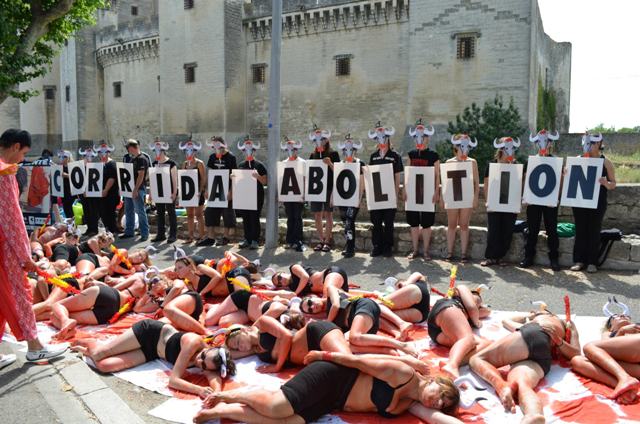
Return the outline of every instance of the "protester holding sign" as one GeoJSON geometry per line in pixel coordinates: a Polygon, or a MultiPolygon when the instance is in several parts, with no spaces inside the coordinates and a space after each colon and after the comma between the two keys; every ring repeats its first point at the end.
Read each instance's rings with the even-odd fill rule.
{"type": "Polygon", "coordinates": [[[253,157],[255,152],[260,145],[253,143],[246,143],[246,139],[242,149],[245,156],[245,161],[241,162],[237,169],[249,170],[253,170],[253,176],[256,180],[257,190],[257,210],[239,210],[238,212],[243,220],[244,239],[239,245],[240,248],[258,249],[261,232],[260,221],[261,212],[264,202],[264,186],[267,182],[267,171],[264,165],[253,157]]]}
{"type": "MultiPolygon", "coordinates": [[[[92,237],[98,233],[98,225],[100,217],[100,197],[91,197],[86,195],[86,193],[79,196],[83,209],[83,222],[87,225],[87,229],[83,235],[86,237],[92,237]]],[[[79,148],[78,151],[79,157],[83,158],[86,168],[88,164],[93,163],[93,159],[96,155],[92,147],[88,147],[86,148],[79,148]]]]}
{"type": "MultiPolygon", "coordinates": [[[[454,134],[451,139],[455,156],[445,162],[452,163],[469,162],[472,164],[473,188],[473,199],[471,208],[453,209],[447,209],[447,218],[448,222],[447,237],[447,260],[453,260],[453,255],[457,228],[460,227],[461,261],[463,263],[469,260],[468,249],[470,234],[469,225],[470,219],[474,209],[478,207],[479,189],[479,175],[477,163],[473,158],[468,157],[469,151],[473,148],[477,146],[478,140],[472,141],[468,134],[454,134]]],[[[454,192],[456,191],[454,183],[454,192]]]]}
{"type": "MultiPolygon", "coordinates": [[[[540,221],[544,218],[544,225],[547,236],[548,254],[552,271],[559,271],[560,267],[558,262],[559,252],[559,241],[557,231],[557,221],[558,209],[556,200],[556,206],[548,206],[529,204],[526,211],[528,231],[526,234],[526,239],[524,257],[519,266],[523,268],[529,267],[533,264],[536,251],[536,246],[540,229],[540,221]]],[[[538,151],[537,156],[546,157],[552,157],[553,143],[559,139],[558,133],[550,134],[547,130],[543,129],[534,137],[530,135],[530,141],[536,144],[538,151]]]]}
{"type": "MultiPolygon", "coordinates": [[[[345,258],[349,258],[355,256],[355,244],[356,232],[355,225],[359,209],[357,206],[340,206],[341,218],[343,224],[346,243],[345,244],[345,250],[341,253],[345,258]]],[[[344,143],[339,143],[339,148],[343,153],[343,163],[354,163],[360,165],[358,174],[356,174],[360,180],[358,198],[361,199],[364,189],[363,164],[361,160],[355,156],[358,150],[362,149],[363,145],[361,141],[356,145],[350,134],[346,134],[344,143]]]]}
{"type": "Polygon", "coordinates": [[[576,230],[573,253],[574,266],[570,269],[577,272],[586,268],[587,272],[593,273],[597,271],[598,259],[600,244],[600,235],[603,220],[607,207],[607,192],[616,188],[615,172],[612,162],[602,154],[602,147],[603,138],[602,134],[592,134],[586,133],[582,138],[583,156],[589,158],[604,158],[604,164],[599,182],[600,186],[597,208],[593,209],[573,207],[573,211],[576,230]]]}
{"type": "MultiPolygon", "coordinates": [[[[498,264],[502,266],[506,265],[502,259],[507,253],[510,247],[517,214],[509,212],[491,211],[488,203],[489,195],[489,180],[491,165],[488,163],[484,177],[484,193],[487,200],[487,243],[485,251],[485,260],[481,262],[481,266],[490,266],[498,264]]],[[[509,137],[503,137],[498,140],[494,140],[494,145],[497,149],[494,159],[491,163],[510,164],[516,164],[515,151],[520,145],[520,140],[509,137]]],[[[507,185],[506,191],[508,196],[509,188],[507,185]]],[[[518,204],[522,198],[518,195],[518,204]]],[[[495,187],[501,190],[503,187],[495,187]]],[[[509,182],[510,185],[515,182],[509,182]]]]}
{"type": "Polygon", "coordinates": [[[167,142],[161,142],[158,136],[150,147],[155,153],[156,159],[152,165],[157,168],[168,167],[170,174],[170,187],[164,187],[164,190],[170,190],[171,203],[158,202],[155,198],[157,216],[157,236],[151,241],[160,242],[165,240],[170,244],[175,242],[177,237],[177,220],[175,208],[175,202],[177,198],[177,164],[167,156],[166,152],[170,148],[167,142]],[[167,240],[165,230],[165,211],[169,217],[169,236],[167,240]]]}
{"type": "Polygon", "coordinates": [[[206,187],[207,189],[207,180],[204,162],[195,156],[202,147],[201,143],[194,143],[190,138],[187,142],[179,144],[179,149],[185,153],[185,160],[182,165],[181,169],[186,170],[197,170],[198,174],[198,195],[199,197],[198,206],[186,208],[187,216],[188,236],[184,243],[190,243],[196,240],[195,234],[196,218],[198,227],[198,240],[205,240],[205,223],[203,211],[205,202],[207,198],[206,187]]]}
{"type": "MultiPolygon", "coordinates": [[[[437,203],[439,199],[439,179],[440,162],[438,153],[428,148],[430,138],[435,132],[433,126],[427,127],[422,123],[422,119],[418,119],[415,129],[410,129],[409,133],[413,138],[416,144],[416,148],[408,152],[409,160],[409,166],[424,167],[434,167],[435,175],[435,185],[433,199],[433,203],[437,203]]],[[[429,248],[431,236],[431,227],[435,221],[435,212],[417,211],[406,211],[406,218],[407,222],[411,228],[412,250],[407,257],[409,260],[419,257],[419,241],[421,236],[423,243],[423,258],[429,260],[431,259],[429,255],[429,248]]],[[[404,198],[406,198],[409,188],[405,186],[404,198]]]]}
{"type": "Polygon", "coordinates": [[[68,166],[69,162],[73,160],[72,152],[65,150],[59,150],[57,153],[58,164],[63,166],[63,171],[62,175],[63,181],[63,189],[64,193],[63,196],[52,198],[52,203],[62,203],[65,218],[74,218],[73,210],[74,196],[71,195],[71,191],[68,166]]]}
{"type": "MultiPolygon", "coordinates": [[[[303,241],[303,224],[302,215],[304,208],[304,201],[283,201],[285,213],[287,217],[286,248],[294,249],[298,252],[303,252],[305,248],[303,241]]],[[[296,163],[300,165],[299,168],[304,169],[304,165],[306,161],[298,156],[298,152],[302,147],[302,142],[296,142],[285,137],[285,143],[281,145],[281,149],[287,151],[288,157],[282,162],[287,163],[296,163]]]]}
{"type": "MultiPolygon", "coordinates": [[[[370,254],[371,258],[382,255],[389,257],[393,255],[394,231],[394,223],[397,206],[392,208],[373,210],[370,209],[370,218],[373,225],[372,232],[372,238],[373,248],[370,254]]],[[[369,165],[393,164],[394,181],[396,193],[400,194],[400,175],[404,170],[401,156],[391,148],[390,138],[395,132],[394,128],[386,128],[382,126],[380,121],[378,121],[374,130],[368,133],[369,138],[377,143],[377,150],[371,155],[369,165]]]]}
{"type": "MultiPolygon", "coordinates": [[[[235,213],[229,201],[229,205],[225,208],[207,206],[205,210],[205,224],[207,228],[207,237],[199,242],[197,246],[211,246],[215,245],[222,246],[229,244],[230,231],[236,227],[235,213]],[[220,225],[221,217],[224,221],[224,228],[220,232],[220,225]],[[216,240],[216,233],[222,232],[222,236],[216,240]]],[[[208,169],[221,170],[232,170],[237,168],[237,164],[235,156],[229,151],[222,137],[215,136],[206,144],[215,151],[210,155],[207,165],[208,169]]],[[[231,199],[232,195],[231,188],[227,196],[231,199]]]]}
{"type": "Polygon", "coordinates": [[[314,248],[315,251],[322,251],[326,252],[330,251],[333,243],[332,233],[333,227],[333,209],[331,199],[333,179],[333,163],[339,162],[340,158],[338,152],[332,150],[330,145],[331,131],[319,129],[315,124],[313,131],[309,133],[309,139],[313,142],[315,149],[308,159],[313,160],[321,160],[328,165],[327,192],[326,202],[310,202],[310,210],[314,215],[316,230],[319,240],[318,244],[314,248]],[[323,220],[325,220],[323,229],[323,220]]]}
{"type": "Polygon", "coordinates": [[[138,141],[134,139],[130,139],[126,141],[126,146],[129,156],[129,162],[133,164],[133,171],[134,185],[131,198],[125,197],[124,202],[125,209],[126,225],[124,233],[119,238],[124,239],[134,237],[135,217],[137,214],[141,237],[139,241],[146,241],[149,236],[149,227],[148,220],[145,208],[146,188],[145,184],[147,177],[148,169],[150,165],[149,161],[141,151],[138,141]]]}
{"type": "Polygon", "coordinates": [[[116,218],[117,214],[116,210],[120,200],[119,189],[117,179],[117,166],[116,161],[109,157],[114,148],[103,142],[98,146],[94,146],[93,150],[98,156],[103,165],[103,175],[102,196],[99,202],[99,216],[108,232],[117,233],[118,227],[116,223],[116,218]]]}

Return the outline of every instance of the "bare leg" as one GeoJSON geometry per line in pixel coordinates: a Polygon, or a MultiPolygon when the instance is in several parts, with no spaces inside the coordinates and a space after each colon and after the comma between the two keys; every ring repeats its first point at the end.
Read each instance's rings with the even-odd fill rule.
{"type": "Polygon", "coordinates": [[[189,207],[191,208],[187,208],[187,218],[188,234],[188,238],[192,240],[194,239],[195,219],[195,208],[189,207]]]}
{"type": "Polygon", "coordinates": [[[272,418],[262,415],[249,406],[238,403],[229,404],[225,403],[220,403],[209,409],[203,409],[198,412],[194,418],[194,423],[204,423],[211,420],[220,419],[227,419],[236,422],[244,422],[250,424],[256,423],[263,424],[300,424],[304,423],[304,419],[296,415],[283,418],[272,418]]]}
{"type": "Polygon", "coordinates": [[[416,255],[418,252],[419,247],[420,231],[420,227],[411,227],[410,230],[412,245],[412,250],[416,255]]]}
{"type": "Polygon", "coordinates": [[[420,302],[422,295],[419,288],[414,284],[408,284],[385,297],[394,304],[392,308],[395,311],[399,309],[407,309],[420,302]]]}
{"type": "Polygon", "coordinates": [[[196,215],[198,222],[198,232],[199,238],[204,238],[205,236],[205,225],[203,211],[203,206],[198,206],[196,209],[196,215]]]}
{"type": "Polygon", "coordinates": [[[316,212],[315,214],[314,212],[314,217],[316,230],[316,234],[319,239],[320,244],[324,241],[323,234],[323,227],[322,212],[316,212]]]}
{"type": "Polygon", "coordinates": [[[436,323],[441,327],[442,332],[436,341],[440,344],[451,347],[449,354],[449,362],[442,368],[457,378],[459,375],[459,368],[463,360],[469,353],[475,349],[476,343],[472,330],[468,323],[466,318],[461,310],[457,308],[449,308],[442,311],[436,318],[436,323]]]}
{"type": "Polygon", "coordinates": [[[333,220],[333,213],[328,211],[324,212],[323,213],[325,217],[325,225],[324,238],[326,242],[330,242],[332,240],[333,220]]]}
{"type": "Polygon", "coordinates": [[[460,210],[459,221],[460,231],[461,249],[461,253],[463,257],[468,256],[468,248],[470,236],[469,224],[471,216],[473,209],[469,208],[460,210]]]}
{"type": "Polygon", "coordinates": [[[381,312],[381,318],[391,323],[399,332],[399,334],[396,338],[401,341],[406,341],[408,337],[408,332],[413,326],[413,324],[405,321],[397,315],[390,309],[384,304],[379,305],[381,312]]]}
{"type": "Polygon", "coordinates": [[[205,321],[205,325],[210,326],[217,325],[222,317],[228,314],[239,311],[238,310],[230,296],[228,296],[219,304],[214,306],[207,312],[205,321]]]}
{"type": "Polygon", "coordinates": [[[448,227],[447,228],[447,249],[448,255],[452,255],[454,251],[456,232],[458,224],[459,210],[455,209],[453,210],[447,210],[448,227]]]}
{"type": "Polygon", "coordinates": [[[544,373],[541,367],[536,363],[532,361],[526,360],[512,365],[508,375],[508,381],[512,387],[517,387],[518,397],[518,401],[524,415],[522,423],[533,424],[544,424],[544,419],[542,402],[533,389],[544,376],[544,373]]]}
{"type": "Polygon", "coordinates": [[[640,362],[640,352],[637,351],[638,342],[640,341],[640,335],[628,335],[630,336],[621,337],[608,340],[589,343],[584,347],[584,354],[590,361],[602,368],[617,379],[617,383],[611,395],[611,399],[616,399],[621,395],[629,391],[637,392],[640,387],[640,381],[628,374],[616,359],[634,363],[640,362]]]}
{"type": "Polygon", "coordinates": [[[187,295],[185,296],[179,296],[169,302],[169,304],[164,307],[164,316],[169,319],[176,328],[182,331],[187,331],[199,334],[205,334],[207,330],[201,323],[186,312],[187,311],[194,312],[196,300],[191,296],[187,295]]]}
{"type": "Polygon", "coordinates": [[[422,228],[422,232],[423,250],[423,254],[425,258],[429,258],[430,257],[429,252],[430,247],[430,243],[432,231],[431,227],[427,227],[429,228],[422,228]]]}
{"type": "Polygon", "coordinates": [[[238,389],[234,390],[219,392],[209,397],[214,399],[214,403],[217,401],[228,403],[241,403],[247,405],[261,415],[267,417],[277,419],[290,417],[294,415],[293,408],[281,390],[267,390],[261,389],[253,390],[238,389]]]}
{"type": "Polygon", "coordinates": [[[398,349],[413,356],[417,356],[417,352],[414,345],[411,343],[401,342],[391,338],[374,334],[366,334],[373,327],[373,321],[371,317],[362,314],[357,316],[356,314],[349,332],[349,340],[350,344],[358,346],[367,346],[384,347],[398,349]]]}

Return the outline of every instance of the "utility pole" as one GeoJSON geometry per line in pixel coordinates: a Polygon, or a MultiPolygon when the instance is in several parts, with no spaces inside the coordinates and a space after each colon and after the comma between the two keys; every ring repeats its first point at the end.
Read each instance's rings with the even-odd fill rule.
{"type": "Polygon", "coordinates": [[[269,111],[268,134],[268,161],[267,165],[268,177],[267,206],[267,216],[265,234],[265,248],[276,248],[278,243],[278,214],[277,191],[277,163],[279,155],[280,139],[280,121],[281,115],[280,108],[281,104],[280,75],[281,42],[282,22],[282,0],[272,0],[272,20],[270,74],[269,81],[269,111]]]}

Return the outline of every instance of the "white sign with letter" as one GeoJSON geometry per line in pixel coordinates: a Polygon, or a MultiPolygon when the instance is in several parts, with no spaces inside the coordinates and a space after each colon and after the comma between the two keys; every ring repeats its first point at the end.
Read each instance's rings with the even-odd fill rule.
{"type": "Polygon", "coordinates": [[[198,179],[199,175],[197,169],[189,169],[185,170],[178,170],[177,177],[178,175],[178,205],[181,207],[197,207],[199,204],[200,193],[199,195],[199,183],[198,179]]]}
{"type": "Polygon", "coordinates": [[[435,205],[433,202],[433,198],[435,190],[435,170],[433,166],[426,167],[424,166],[408,166],[404,168],[404,189],[406,193],[405,211],[430,212],[435,212],[435,205]]]}
{"type": "Polygon", "coordinates": [[[257,180],[252,175],[255,170],[248,170],[234,169],[232,172],[232,190],[234,194],[233,203],[233,208],[237,210],[250,210],[255,211],[258,209],[257,204],[257,197],[258,193],[257,184],[257,180]]]}
{"type": "Polygon", "coordinates": [[[77,196],[83,194],[86,190],[85,165],[84,160],[69,162],[67,166],[68,166],[68,171],[71,195],[72,196],[77,196]]]}
{"type": "Polygon", "coordinates": [[[88,162],[85,164],[86,170],[86,180],[87,180],[85,196],[91,198],[101,198],[103,189],[103,178],[104,164],[100,162],[88,162]]]}
{"type": "Polygon", "coordinates": [[[445,209],[459,209],[472,208],[474,199],[474,183],[473,166],[471,161],[464,161],[460,162],[451,162],[441,163],[440,169],[442,193],[445,209]]]}
{"type": "Polygon", "coordinates": [[[364,168],[365,183],[367,206],[369,210],[393,209],[397,209],[397,196],[393,168],[393,164],[388,163],[380,165],[370,165],[364,168]]]}
{"type": "Polygon", "coordinates": [[[602,175],[602,169],[604,165],[604,158],[567,157],[565,179],[562,189],[561,206],[593,209],[597,209],[601,185],[599,181],[602,175]]]}
{"type": "Polygon", "coordinates": [[[118,181],[119,189],[121,196],[128,198],[133,198],[133,191],[135,184],[133,169],[133,163],[123,163],[117,162],[118,174],[118,181]]]}
{"type": "Polygon", "coordinates": [[[557,157],[529,156],[525,181],[523,200],[525,204],[553,207],[558,206],[558,201],[562,169],[563,159],[557,157]]]}
{"type": "Polygon", "coordinates": [[[334,180],[333,189],[333,205],[337,207],[359,207],[361,199],[360,196],[360,182],[361,184],[360,172],[361,162],[338,162],[334,164],[334,171],[333,176],[334,180]]]}
{"type": "Polygon", "coordinates": [[[149,168],[149,177],[151,198],[154,203],[159,204],[170,204],[174,202],[171,197],[172,193],[170,170],[170,166],[158,166],[149,168]]]}
{"type": "Polygon", "coordinates": [[[208,169],[208,178],[207,182],[208,188],[207,192],[208,196],[207,207],[222,208],[227,208],[229,204],[228,194],[229,190],[229,181],[230,171],[226,169],[208,169]]]}
{"type": "Polygon", "coordinates": [[[495,163],[490,163],[489,167],[488,186],[487,211],[494,212],[520,213],[522,202],[522,184],[523,164],[495,163]]]}
{"type": "Polygon", "coordinates": [[[296,160],[290,160],[277,162],[278,199],[279,202],[304,202],[304,182],[305,162],[300,160],[296,160]]]}

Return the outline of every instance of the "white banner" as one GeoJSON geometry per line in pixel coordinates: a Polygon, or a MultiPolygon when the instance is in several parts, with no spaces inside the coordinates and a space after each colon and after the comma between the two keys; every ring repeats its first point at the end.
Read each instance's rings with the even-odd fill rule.
{"type": "Polygon", "coordinates": [[[522,202],[522,182],[523,164],[490,163],[489,169],[488,186],[487,210],[491,212],[495,212],[520,213],[522,202]]]}
{"type": "Polygon", "coordinates": [[[361,162],[336,162],[334,165],[333,179],[334,177],[333,192],[333,205],[337,207],[360,207],[360,172],[361,162]]]}
{"type": "Polygon", "coordinates": [[[128,198],[133,198],[133,190],[135,186],[135,182],[133,168],[133,163],[127,163],[117,162],[118,174],[118,181],[119,189],[121,196],[128,198]]]}
{"type": "Polygon", "coordinates": [[[178,170],[178,205],[181,207],[197,207],[199,203],[199,192],[198,169],[189,169],[187,170],[178,170]]]}
{"type": "Polygon", "coordinates": [[[312,202],[326,202],[328,197],[327,195],[328,187],[328,165],[322,160],[315,159],[306,161],[305,180],[305,200],[312,202]]]}
{"type": "Polygon", "coordinates": [[[173,203],[172,196],[171,178],[170,171],[170,166],[158,166],[149,168],[149,176],[151,200],[157,204],[169,204],[173,203]]]}
{"type": "Polygon", "coordinates": [[[257,210],[257,180],[252,175],[255,170],[246,170],[234,169],[232,172],[232,184],[234,196],[233,201],[233,208],[237,210],[257,210]]]}
{"type": "Polygon", "coordinates": [[[298,160],[290,161],[281,161],[277,163],[278,198],[278,202],[300,202],[304,201],[304,182],[305,162],[298,160]]]}
{"type": "Polygon", "coordinates": [[[563,159],[556,157],[529,156],[525,181],[523,200],[525,204],[555,207],[558,205],[558,201],[561,178],[563,159]]]}
{"type": "Polygon", "coordinates": [[[51,164],[50,169],[50,177],[51,195],[58,197],[64,197],[64,188],[63,169],[62,165],[55,164],[51,164]]]}
{"type": "Polygon", "coordinates": [[[71,195],[76,196],[85,193],[86,189],[85,164],[83,160],[78,161],[70,162],[68,164],[68,169],[71,195]]]}
{"type": "Polygon", "coordinates": [[[440,169],[442,193],[445,209],[463,209],[473,207],[474,195],[474,183],[473,166],[471,161],[466,161],[462,162],[455,162],[441,163],[440,169]]]}
{"type": "Polygon", "coordinates": [[[367,206],[369,210],[393,209],[397,209],[397,196],[393,168],[393,164],[388,163],[381,165],[370,165],[364,168],[365,183],[367,206]]]}
{"type": "Polygon", "coordinates": [[[207,192],[208,196],[207,207],[222,208],[227,208],[229,204],[228,202],[229,182],[230,171],[226,169],[208,169],[208,178],[207,182],[208,188],[207,192]]]}
{"type": "Polygon", "coordinates": [[[567,157],[565,179],[562,189],[561,206],[597,209],[600,191],[600,185],[599,180],[602,175],[602,169],[604,165],[604,158],[567,157]]]}
{"type": "Polygon", "coordinates": [[[102,198],[103,186],[104,164],[101,162],[88,162],[85,164],[86,170],[86,181],[87,179],[86,187],[85,196],[91,198],[102,198]]]}
{"type": "Polygon", "coordinates": [[[407,195],[406,197],[405,208],[406,211],[430,212],[435,212],[435,205],[433,202],[433,198],[435,190],[435,168],[432,166],[427,167],[423,166],[408,166],[404,168],[404,189],[407,195]]]}

